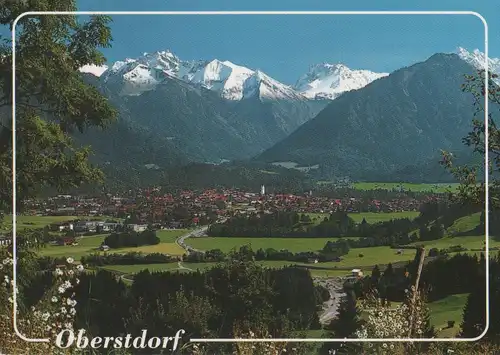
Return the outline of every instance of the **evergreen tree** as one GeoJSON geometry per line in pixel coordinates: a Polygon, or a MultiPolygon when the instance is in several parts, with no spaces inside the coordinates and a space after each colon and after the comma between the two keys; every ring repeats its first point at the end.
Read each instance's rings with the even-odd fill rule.
{"type": "Polygon", "coordinates": [[[460,337],[467,338],[473,338],[479,336],[484,331],[486,324],[486,301],[485,286],[483,282],[483,287],[477,287],[469,294],[463,313],[463,320],[461,324],[461,328],[460,337]]]}
{"type": "MultiPolygon", "coordinates": [[[[359,310],[356,305],[356,297],[353,291],[351,290],[346,292],[346,296],[341,301],[337,318],[333,319],[327,327],[329,333],[329,337],[334,338],[355,338],[355,332],[360,328],[362,321],[359,310]]],[[[324,355],[331,354],[331,350],[336,350],[338,354],[355,354],[360,349],[360,345],[353,343],[337,343],[324,343],[320,351],[321,355],[326,354],[324,355]]]]}
{"type": "Polygon", "coordinates": [[[381,273],[379,268],[376,264],[372,270],[371,277],[371,283],[373,286],[377,286],[381,276],[381,273]]]}

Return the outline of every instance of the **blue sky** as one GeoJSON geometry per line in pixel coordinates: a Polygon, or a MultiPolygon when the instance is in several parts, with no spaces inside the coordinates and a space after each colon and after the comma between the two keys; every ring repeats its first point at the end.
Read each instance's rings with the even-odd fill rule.
{"type": "MultiPolygon", "coordinates": [[[[384,16],[377,15],[345,16],[114,16],[112,25],[114,41],[112,49],[104,50],[109,62],[158,50],[169,49],[183,59],[221,59],[261,70],[281,81],[291,84],[313,64],[324,62],[341,62],[353,68],[366,69],[389,72],[425,59],[437,52],[453,52],[459,45],[471,50],[477,48],[484,51],[484,31],[482,22],[474,16],[384,16]]],[[[216,0],[201,2],[189,2],[185,0],[122,0],[118,1],[82,0],[78,2],[80,10],[136,10],[140,11],[171,10],[362,10],[434,10],[475,11],[481,13],[489,23],[490,57],[500,57],[500,2],[491,0],[474,3],[470,0],[376,1],[366,1],[352,0],[348,2],[328,1],[303,1],[289,0],[280,2],[267,0],[240,1],[216,0]]]]}

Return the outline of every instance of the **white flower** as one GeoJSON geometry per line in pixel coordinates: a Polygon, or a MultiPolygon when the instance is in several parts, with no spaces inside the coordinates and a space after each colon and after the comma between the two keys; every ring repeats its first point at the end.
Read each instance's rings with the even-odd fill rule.
{"type": "Polygon", "coordinates": [[[73,300],[69,298],[68,297],[67,302],[66,300],[67,305],[71,306],[75,306],[77,303],[77,301],[75,300],[73,300]]]}
{"type": "Polygon", "coordinates": [[[67,311],[65,307],[61,307],[60,311],[61,311],[62,314],[66,314],[67,311]]]}
{"type": "Polygon", "coordinates": [[[14,303],[14,301],[12,297],[9,297],[8,300],[10,303],[14,303]]]}
{"type": "Polygon", "coordinates": [[[77,267],[77,270],[80,272],[84,270],[84,269],[83,265],[79,264],[77,267]]]}
{"type": "Polygon", "coordinates": [[[66,259],[68,260],[66,260],[68,264],[72,264],[74,261],[74,259],[70,257],[68,258],[66,259]]]}
{"type": "Polygon", "coordinates": [[[55,296],[53,296],[51,300],[53,303],[57,302],[58,300],[59,299],[55,296]]]}
{"type": "Polygon", "coordinates": [[[3,264],[0,264],[0,270],[4,269],[3,268],[3,264]]]}
{"type": "Polygon", "coordinates": [[[68,275],[72,276],[74,273],[74,271],[73,270],[69,270],[68,273],[68,275]]]}
{"type": "Polygon", "coordinates": [[[56,268],[55,270],[55,274],[59,276],[63,275],[63,271],[59,268],[56,268]]]}
{"type": "Polygon", "coordinates": [[[47,321],[50,316],[50,313],[47,312],[42,315],[42,319],[45,321],[47,321]]]}
{"type": "Polygon", "coordinates": [[[67,290],[63,287],[61,285],[58,289],[58,292],[62,294],[63,293],[67,290]]]}
{"type": "Polygon", "coordinates": [[[65,328],[68,329],[72,329],[73,327],[71,323],[68,322],[64,324],[65,328]]]}
{"type": "Polygon", "coordinates": [[[71,315],[75,315],[76,313],[76,309],[75,308],[71,308],[69,312],[71,315]]]}

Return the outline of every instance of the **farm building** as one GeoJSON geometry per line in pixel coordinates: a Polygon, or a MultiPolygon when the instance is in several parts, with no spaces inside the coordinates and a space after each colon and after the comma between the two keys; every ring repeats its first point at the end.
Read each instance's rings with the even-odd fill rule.
{"type": "Polygon", "coordinates": [[[58,245],[64,246],[65,245],[71,245],[75,243],[76,243],[76,241],[74,237],[63,237],[58,240],[58,245]]]}
{"type": "Polygon", "coordinates": [[[351,272],[351,276],[358,277],[362,277],[363,275],[363,271],[362,273],[361,269],[353,269],[351,272]]]}

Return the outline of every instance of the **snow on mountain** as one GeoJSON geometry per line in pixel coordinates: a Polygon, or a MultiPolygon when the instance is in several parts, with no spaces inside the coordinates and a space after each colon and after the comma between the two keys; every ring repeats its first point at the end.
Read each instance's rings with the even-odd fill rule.
{"type": "Polygon", "coordinates": [[[253,71],[245,67],[239,66],[227,61],[222,62],[216,59],[210,62],[204,66],[200,66],[183,77],[184,80],[204,86],[209,89],[220,92],[221,96],[229,100],[241,100],[243,97],[243,90],[246,82],[254,73],[253,71]]]}
{"type": "Polygon", "coordinates": [[[99,66],[92,64],[88,65],[86,65],[80,68],[79,71],[83,73],[90,73],[96,76],[97,77],[99,77],[109,68],[105,65],[99,66]]]}
{"type": "MultiPolygon", "coordinates": [[[[457,50],[459,57],[474,67],[478,69],[484,69],[485,61],[485,54],[480,51],[476,49],[470,52],[460,46],[457,50]]],[[[493,73],[500,75],[500,58],[488,58],[488,64],[489,70],[493,73]]],[[[495,82],[500,85],[500,79],[496,78],[495,82]]]]}
{"type": "Polygon", "coordinates": [[[122,95],[139,95],[145,91],[151,90],[167,76],[176,78],[192,84],[198,85],[217,92],[224,98],[230,100],[239,100],[257,95],[262,100],[290,99],[297,100],[302,100],[306,98],[289,86],[279,82],[260,71],[255,71],[228,61],[222,61],[215,59],[211,61],[182,61],[170,51],[163,51],[152,53],[147,53],[136,59],[130,59],[115,62],[101,77],[106,81],[111,80],[123,82],[122,95]]]}
{"type": "Polygon", "coordinates": [[[302,76],[297,82],[294,88],[308,98],[313,99],[328,99],[333,100],[341,94],[347,91],[360,89],[375,80],[388,75],[388,73],[376,73],[366,70],[352,70],[342,64],[335,64],[321,63],[310,67],[309,72],[302,76]]]}
{"type": "Polygon", "coordinates": [[[259,98],[263,100],[268,99],[291,100],[305,100],[304,96],[297,92],[291,87],[275,80],[259,70],[257,70],[244,82],[243,98],[248,98],[259,94],[259,98]]]}

